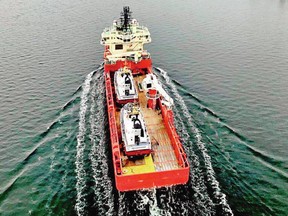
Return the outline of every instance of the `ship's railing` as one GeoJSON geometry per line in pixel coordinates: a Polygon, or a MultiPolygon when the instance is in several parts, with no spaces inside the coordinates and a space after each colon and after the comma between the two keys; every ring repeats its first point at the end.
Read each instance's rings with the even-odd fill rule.
{"type": "MultiPolygon", "coordinates": [[[[142,32],[139,31],[145,31],[143,32],[147,31],[149,32],[148,28],[144,26],[138,26],[136,27],[136,31],[134,32],[135,31],[129,32],[130,31],[126,32],[115,30],[117,29],[113,26],[109,26],[111,27],[106,27],[103,31],[103,33],[107,33],[110,32],[111,34],[115,33],[113,34],[123,35],[136,34],[134,33],[138,34],[142,32]]],[[[135,27],[131,27],[132,30],[135,27]]]]}
{"type": "Polygon", "coordinates": [[[119,175],[121,174],[122,166],[120,161],[121,161],[120,151],[119,144],[117,128],[115,114],[115,110],[113,96],[111,82],[110,74],[108,73],[105,74],[106,90],[106,94],[108,113],[109,123],[110,133],[110,137],[112,149],[112,154],[114,165],[116,169],[116,174],[119,175]]]}
{"type": "Polygon", "coordinates": [[[176,129],[174,125],[173,112],[164,105],[163,105],[160,103],[161,112],[164,120],[164,123],[168,133],[168,135],[171,141],[176,157],[180,166],[184,168],[187,167],[189,167],[187,156],[183,148],[183,146],[181,142],[180,143],[180,138],[176,131],[176,129]]]}

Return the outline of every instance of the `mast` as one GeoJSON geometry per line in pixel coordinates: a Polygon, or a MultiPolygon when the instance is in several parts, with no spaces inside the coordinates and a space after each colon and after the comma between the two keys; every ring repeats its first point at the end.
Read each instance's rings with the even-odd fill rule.
{"type": "Polygon", "coordinates": [[[119,29],[120,30],[126,31],[130,30],[130,25],[132,17],[131,16],[132,12],[130,10],[129,6],[125,6],[124,8],[123,6],[123,12],[121,12],[121,17],[120,19],[121,23],[119,29]]]}

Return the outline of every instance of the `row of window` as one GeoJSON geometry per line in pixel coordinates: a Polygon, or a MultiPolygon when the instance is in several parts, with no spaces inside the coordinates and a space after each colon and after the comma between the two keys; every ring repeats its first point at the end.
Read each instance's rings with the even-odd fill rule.
{"type": "MultiPolygon", "coordinates": [[[[149,35],[141,36],[143,35],[137,37],[140,39],[144,37],[147,39],[149,38],[149,35]]],[[[110,37],[103,37],[104,42],[105,41],[110,39],[110,37]]],[[[120,40],[122,40],[122,38],[118,37],[114,38],[116,37],[111,37],[111,39],[116,39],[116,38],[120,40]]],[[[125,39],[122,41],[126,42],[130,42],[130,39],[125,39]]],[[[136,38],[136,36],[133,36],[132,39],[136,38]]]]}

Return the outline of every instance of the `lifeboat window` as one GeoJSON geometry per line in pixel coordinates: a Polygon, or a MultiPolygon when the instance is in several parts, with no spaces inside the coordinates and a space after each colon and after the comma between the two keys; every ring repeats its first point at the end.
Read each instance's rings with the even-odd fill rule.
{"type": "Polygon", "coordinates": [[[121,44],[117,44],[119,45],[115,45],[115,49],[118,50],[122,50],[123,49],[123,45],[121,44]]]}

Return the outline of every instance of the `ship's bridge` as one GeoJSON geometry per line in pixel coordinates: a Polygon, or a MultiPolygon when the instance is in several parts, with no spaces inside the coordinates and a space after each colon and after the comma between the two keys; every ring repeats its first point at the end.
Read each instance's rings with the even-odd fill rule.
{"type": "Polygon", "coordinates": [[[130,58],[136,62],[140,60],[142,57],[146,58],[150,58],[150,54],[144,49],[144,44],[151,43],[151,38],[150,33],[147,27],[140,26],[136,19],[131,19],[131,12],[129,11],[129,7],[124,7],[124,11],[121,13],[122,17],[118,20],[114,20],[113,24],[110,28],[105,28],[101,36],[101,41],[100,43],[106,47],[105,57],[110,61],[115,62],[118,60],[125,60],[130,58]]]}

